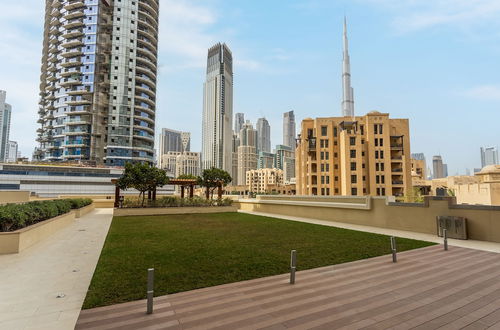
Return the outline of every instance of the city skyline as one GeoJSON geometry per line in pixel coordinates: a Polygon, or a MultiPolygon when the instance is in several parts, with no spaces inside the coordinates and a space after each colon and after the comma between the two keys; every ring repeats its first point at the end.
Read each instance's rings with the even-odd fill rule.
{"type": "MultiPolygon", "coordinates": [[[[498,81],[492,72],[498,72],[495,58],[499,51],[492,40],[495,36],[487,32],[495,29],[499,12],[492,1],[454,6],[452,10],[441,4],[414,4],[404,0],[397,6],[390,2],[341,1],[337,4],[325,1],[297,1],[273,3],[266,12],[261,11],[262,4],[241,2],[227,3],[208,1],[203,6],[187,0],[180,5],[172,1],[161,0],[160,6],[172,6],[172,12],[164,12],[160,28],[160,89],[157,127],[171,127],[180,130],[191,130],[189,118],[201,114],[200,77],[206,48],[220,39],[231,45],[236,58],[235,69],[238,87],[235,91],[235,112],[244,112],[253,123],[259,117],[266,116],[273,127],[280,127],[280,114],[290,109],[295,109],[297,124],[312,113],[316,116],[337,115],[341,99],[342,22],[345,11],[349,21],[350,54],[356,90],[356,113],[361,116],[372,110],[386,112],[396,117],[409,118],[413,152],[424,152],[428,158],[440,153],[448,160],[450,174],[481,166],[477,151],[483,145],[498,145],[500,140],[497,127],[499,94],[498,81]],[[174,45],[176,24],[184,29],[188,22],[196,28],[186,31],[200,37],[185,39],[191,46],[174,45]],[[469,125],[472,114],[488,119],[479,130],[469,125]],[[262,20],[262,27],[256,30],[244,28],[255,19],[262,20]],[[278,28],[273,19],[278,9],[285,14],[278,28]],[[306,73],[315,83],[306,85],[301,83],[306,73]],[[321,64],[322,70],[311,70],[310,63],[321,64]],[[297,20],[303,21],[307,28],[293,27],[297,20]],[[424,20],[434,14],[443,19],[435,21],[424,20]],[[268,31],[264,38],[259,36],[262,30],[268,31]],[[460,131],[467,131],[474,134],[455,134],[460,131]],[[441,137],[454,136],[451,142],[441,137]],[[296,36],[289,39],[288,32],[296,36]],[[455,10],[462,15],[453,15],[455,10]]],[[[37,72],[42,48],[43,4],[28,0],[22,4],[9,4],[8,16],[2,16],[2,26],[7,28],[7,37],[2,41],[7,49],[13,49],[0,57],[0,88],[8,90],[10,103],[15,107],[11,140],[17,140],[22,154],[31,154],[34,146],[35,131],[19,127],[37,127],[33,119],[36,114],[38,81],[37,72]]],[[[193,130],[193,150],[200,150],[200,132],[193,130]]],[[[272,130],[274,144],[279,141],[280,129],[272,130]]]]}

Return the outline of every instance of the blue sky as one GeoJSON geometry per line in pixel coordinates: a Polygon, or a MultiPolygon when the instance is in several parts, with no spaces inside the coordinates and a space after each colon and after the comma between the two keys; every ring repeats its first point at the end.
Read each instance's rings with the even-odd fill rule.
{"type": "MultiPolygon", "coordinates": [[[[364,114],[372,110],[391,113],[391,117],[410,118],[411,152],[424,152],[429,162],[433,154],[440,154],[448,164],[450,174],[465,173],[465,168],[480,167],[479,147],[485,145],[500,145],[500,9],[500,0],[490,0],[244,0],[160,0],[160,42],[158,90],[157,131],[164,127],[192,132],[192,150],[200,150],[202,101],[205,64],[207,49],[216,42],[226,42],[232,50],[234,59],[234,112],[244,112],[253,123],[263,115],[271,122],[272,145],[281,143],[282,112],[294,110],[298,121],[306,117],[339,116],[341,95],[342,21],[344,14],[348,16],[351,62],[356,114],[364,114]]],[[[0,50],[0,89],[7,90],[8,102],[14,106],[11,140],[19,141],[22,154],[30,155],[35,145],[38,91],[42,37],[44,2],[39,0],[0,0],[3,9],[0,13],[0,50]]]]}

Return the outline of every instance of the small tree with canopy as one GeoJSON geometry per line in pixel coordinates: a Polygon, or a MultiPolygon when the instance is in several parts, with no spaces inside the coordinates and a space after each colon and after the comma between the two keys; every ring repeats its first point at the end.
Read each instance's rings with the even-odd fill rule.
{"type": "Polygon", "coordinates": [[[157,187],[161,187],[168,184],[169,180],[164,170],[159,169],[147,163],[126,163],[124,172],[120,178],[117,181],[116,185],[121,189],[127,189],[132,188],[139,191],[139,200],[142,194],[142,201],[141,206],[144,206],[145,196],[146,191],[154,191],[157,187]]]}
{"type": "MultiPolygon", "coordinates": [[[[205,169],[200,177],[198,177],[198,185],[202,186],[206,188],[206,199],[213,198],[213,194],[215,190],[219,187],[221,188],[226,185],[230,183],[232,179],[228,172],[224,170],[217,168],[213,167],[209,169],[205,169]]],[[[219,200],[222,196],[221,195],[222,191],[219,188],[219,200]]]]}

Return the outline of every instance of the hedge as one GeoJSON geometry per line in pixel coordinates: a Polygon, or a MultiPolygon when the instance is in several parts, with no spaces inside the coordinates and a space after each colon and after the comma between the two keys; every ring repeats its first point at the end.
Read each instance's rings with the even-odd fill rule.
{"type": "Polygon", "coordinates": [[[67,213],[72,209],[78,209],[91,204],[93,200],[86,198],[82,198],[78,199],[65,199],[27,202],[22,204],[12,204],[0,205],[0,232],[14,231],[57,216],[67,213]]]}
{"type": "Polygon", "coordinates": [[[232,199],[227,198],[216,200],[208,199],[195,196],[192,198],[182,198],[175,196],[164,196],[166,197],[161,197],[154,201],[152,200],[146,200],[144,206],[141,205],[142,201],[135,198],[125,198],[123,205],[124,208],[139,208],[144,207],[148,208],[154,207],[158,208],[165,207],[192,207],[215,206],[230,206],[232,203],[232,199]]]}

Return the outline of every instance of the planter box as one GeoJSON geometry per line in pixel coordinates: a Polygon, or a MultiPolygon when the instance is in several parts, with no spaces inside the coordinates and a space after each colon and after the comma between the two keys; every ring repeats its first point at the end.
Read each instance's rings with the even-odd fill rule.
{"type": "Polygon", "coordinates": [[[42,221],[28,227],[11,232],[0,232],[0,254],[5,254],[18,253],[53,234],[54,233],[75,221],[75,212],[71,211],[67,213],[47,220],[42,221]]]}
{"type": "Polygon", "coordinates": [[[86,206],[79,209],[75,209],[73,210],[75,213],[76,218],[79,218],[94,210],[95,208],[95,204],[93,203],[91,204],[86,206]]]}
{"type": "Polygon", "coordinates": [[[152,215],[157,215],[180,214],[193,214],[214,213],[233,212],[237,212],[238,208],[235,206],[219,206],[221,207],[213,206],[207,207],[174,207],[152,208],[114,208],[114,216],[129,216],[152,215]]]}

